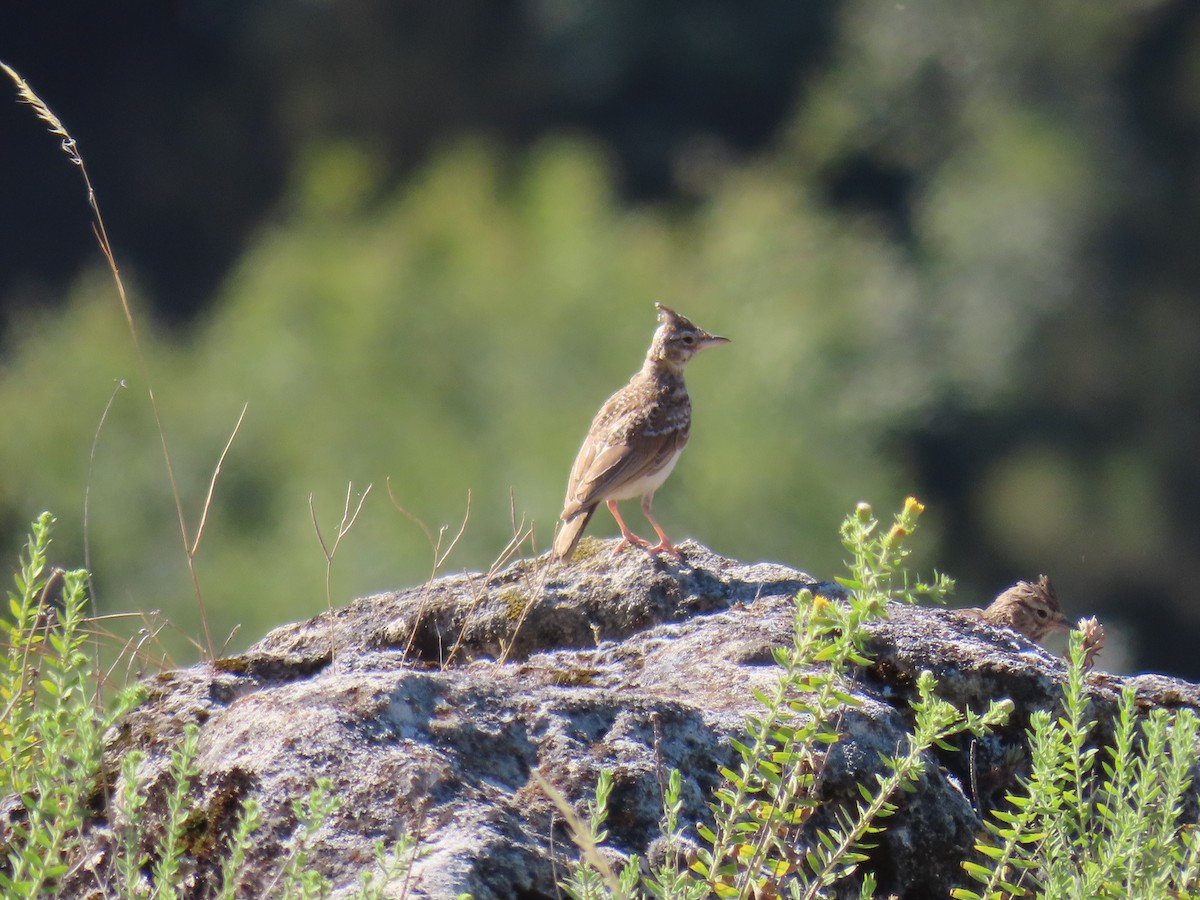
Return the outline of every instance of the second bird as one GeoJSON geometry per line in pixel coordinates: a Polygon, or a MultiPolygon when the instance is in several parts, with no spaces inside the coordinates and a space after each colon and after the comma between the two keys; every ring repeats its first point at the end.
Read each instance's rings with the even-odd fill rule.
{"type": "Polygon", "coordinates": [[[1041,575],[1037,582],[1018,581],[1014,586],[1000,593],[986,609],[970,608],[958,610],[962,614],[985,621],[992,625],[1009,628],[1036,642],[1041,642],[1051,631],[1072,629],[1062,610],[1050,579],[1045,575],[1041,575]]]}
{"type": "Polygon", "coordinates": [[[610,397],[595,417],[571,471],[563,512],[563,525],[553,543],[553,558],[564,561],[571,556],[596,508],[605,502],[623,534],[616,551],[634,543],[652,552],[679,553],[650,511],[653,494],[669,475],[689,437],[692,410],[682,371],[694,354],[710,346],[727,343],[729,339],[708,333],[661,303],[657,305],[660,323],[643,365],[626,386],[610,397]],[[642,510],[660,539],[654,546],[628,529],[618,510],[617,501],[642,496],[642,510]]]}

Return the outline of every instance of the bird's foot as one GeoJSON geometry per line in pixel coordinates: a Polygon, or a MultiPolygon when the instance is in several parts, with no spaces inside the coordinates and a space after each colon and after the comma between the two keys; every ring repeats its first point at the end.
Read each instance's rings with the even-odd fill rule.
{"type": "Polygon", "coordinates": [[[677,547],[664,538],[657,545],[650,546],[647,541],[646,548],[647,552],[651,554],[656,555],[661,552],[666,552],[678,559],[682,560],[682,553],[677,547]]]}
{"type": "Polygon", "coordinates": [[[650,548],[650,542],[631,532],[622,533],[622,538],[613,551],[614,556],[618,555],[626,546],[638,546],[644,548],[650,548]]]}

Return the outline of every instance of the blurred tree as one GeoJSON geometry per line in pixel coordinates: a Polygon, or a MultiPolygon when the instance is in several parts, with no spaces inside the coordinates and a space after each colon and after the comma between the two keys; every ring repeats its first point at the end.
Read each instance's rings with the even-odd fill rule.
{"type": "MultiPolygon", "coordinates": [[[[827,401],[854,361],[824,349],[856,329],[865,343],[877,341],[859,300],[885,281],[889,263],[847,265],[873,245],[823,228],[799,193],[777,190],[770,172],[742,174],[707,216],[685,225],[669,215],[621,209],[603,156],[585,144],[551,142],[537,147],[526,165],[511,173],[487,148],[470,144],[446,155],[398,193],[376,199],[371,158],[343,144],[312,151],[290,194],[292,213],[262,233],[189,343],[154,339],[151,363],[187,510],[194,529],[213,466],[242,402],[250,409],[222,473],[199,561],[208,611],[220,635],[241,622],[246,642],[274,622],[312,614],[324,606],[321,553],[308,514],[310,494],[326,535],[336,525],[348,484],[377,487],[334,564],[335,603],[367,591],[418,581],[428,573],[430,550],[420,532],[385,496],[388,482],[398,501],[433,527],[458,524],[471,491],[472,518],[451,566],[486,567],[511,536],[510,490],[517,517],[536,522],[539,548],[548,545],[570,463],[595,406],[637,367],[655,322],[652,299],[668,299],[714,327],[734,331],[736,344],[690,372],[696,404],[695,449],[680,463],[679,491],[663,490],[658,503],[663,520],[733,553],[775,556],[831,571],[840,557],[832,538],[840,515],[860,495],[899,491],[860,436],[861,414],[827,401]]],[[[0,446],[0,469],[37,472],[5,483],[0,504],[16,522],[37,504],[68,511],[78,506],[90,464],[90,552],[106,608],[141,607],[153,596],[184,633],[199,633],[161,460],[108,285],[96,277],[83,283],[70,310],[26,325],[0,389],[0,416],[22,422],[23,441],[0,446]],[[85,458],[99,413],[118,378],[128,379],[102,429],[94,462],[85,458]]],[[[64,553],[81,553],[82,533],[66,513],[58,537],[64,553]]]]}
{"type": "MultiPolygon", "coordinates": [[[[253,4],[246,46],[280,48],[255,59],[269,72],[286,72],[292,104],[263,107],[280,144],[284,192],[190,333],[153,339],[152,363],[192,514],[242,402],[251,408],[223,475],[200,564],[218,631],[244,622],[243,643],[272,623],[322,608],[324,564],[307,513],[310,493],[327,534],[337,520],[348,484],[377,486],[334,566],[335,600],[424,578],[429,557],[420,532],[387,502],[383,485],[431,525],[457,524],[470,488],[472,519],[452,566],[484,567],[509,537],[509,488],[546,546],[571,459],[594,408],[638,365],[660,298],[735,340],[688,371],[697,412],[693,446],[655,504],[673,535],[689,533],[734,556],[780,558],[828,577],[840,568],[833,529],[854,500],[869,498],[882,510],[913,491],[931,503],[932,559],[961,578],[961,602],[978,605],[1015,579],[1050,573],[1070,615],[1097,613],[1129,647],[1119,666],[1149,666],[1197,677],[1196,521],[1200,391],[1195,350],[1200,113],[1200,10],[1182,0],[887,4],[866,0],[824,7],[807,29],[776,6],[762,6],[770,39],[715,5],[604,6],[548,2],[517,7],[532,32],[490,7],[456,25],[366,3],[317,5],[293,19],[282,4],[253,4]],[[756,130],[732,112],[786,52],[789,33],[797,49],[782,96],[795,99],[785,127],[756,130]],[[456,128],[406,130],[440,111],[488,137],[450,142],[456,128]],[[533,138],[554,123],[593,128],[608,121],[600,139],[533,138]],[[731,92],[714,105],[670,107],[669,97],[719,93],[726,69],[731,92]],[[394,54],[377,79],[356,81],[355,60],[394,54]],[[457,53],[396,52],[393,31],[457,53]],[[629,204],[643,171],[667,200],[629,204]],[[498,109],[510,90],[530,104],[509,120],[498,109]],[[649,169],[634,162],[654,134],[663,142],[649,169]],[[355,48],[339,65],[310,63],[341,47],[355,48]]],[[[111,609],[177,603],[170,617],[194,634],[183,564],[140,386],[120,393],[89,463],[94,426],[117,378],[131,378],[127,341],[104,279],[79,280],[68,313],[16,318],[0,384],[0,413],[20,438],[0,443],[0,517],[14,530],[47,505],[67,519],[91,473],[91,543],[103,597],[111,609]]],[[[65,551],[79,549],[80,529],[62,528],[65,551]]]]}
{"type": "Polygon", "coordinates": [[[843,215],[868,217],[889,233],[919,286],[919,327],[904,336],[958,362],[933,368],[949,377],[916,413],[889,425],[890,443],[955,537],[938,557],[979,593],[1043,569],[1056,574],[1080,609],[1129,623],[1128,639],[1154,646],[1153,662],[1132,650],[1142,663],[1200,675],[1191,648],[1200,627],[1191,549],[1197,543],[1197,411],[1195,254],[1185,247],[1197,233],[1196,161],[1197,109],[1190,75],[1200,60],[1200,10],[1187,3],[1012,3],[964,12],[957,4],[936,2],[901,8],[865,3],[848,6],[841,46],[826,82],[813,88],[811,112],[796,119],[791,158],[822,173],[826,197],[843,215]]]}

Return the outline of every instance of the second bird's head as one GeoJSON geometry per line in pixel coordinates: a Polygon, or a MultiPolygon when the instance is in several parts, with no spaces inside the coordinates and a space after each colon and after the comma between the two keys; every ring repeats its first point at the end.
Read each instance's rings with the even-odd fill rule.
{"type": "Polygon", "coordinates": [[[652,359],[666,363],[675,368],[680,368],[698,352],[708,347],[730,342],[728,338],[712,334],[697,326],[688,319],[660,303],[655,303],[659,316],[660,325],[655,334],[648,356],[652,359]]]}

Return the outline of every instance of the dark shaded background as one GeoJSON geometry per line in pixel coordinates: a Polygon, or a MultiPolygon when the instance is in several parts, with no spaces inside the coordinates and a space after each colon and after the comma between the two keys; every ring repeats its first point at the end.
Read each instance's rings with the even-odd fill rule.
{"type": "MultiPolygon", "coordinates": [[[[463,2],[452,7],[413,2],[125,2],[102,6],[17,3],[0,12],[6,58],[53,106],[87,151],[90,167],[121,188],[106,204],[119,249],[145,279],[157,312],[165,321],[182,325],[207,301],[244,244],[247,234],[278,201],[294,157],[314,138],[336,136],[358,140],[380,155],[390,179],[400,179],[457,136],[485,133],[517,150],[548,131],[575,129],[605,142],[619,159],[622,192],[630,201],[680,196],[674,166],[691,142],[715,140],[732,153],[756,150],[770,140],[790,112],[806,74],[819,66],[831,40],[836,4],[791,2],[614,4],[463,2]]],[[[0,165],[27,176],[3,182],[0,204],[11,210],[54,209],[56,214],[31,217],[0,260],[2,283],[54,296],[91,253],[57,212],[79,206],[77,186],[26,121],[27,112],[9,105],[3,109],[0,165]]]]}
{"type": "MultiPolygon", "coordinates": [[[[185,340],[251,242],[286,209],[289,179],[314,142],[343,139],[364,150],[377,165],[375,197],[406,181],[463,137],[482,137],[515,162],[547,135],[579,134],[604,150],[621,205],[701,216],[716,183],[709,176],[766,158],[788,179],[798,172],[829,220],[871,230],[921,283],[939,271],[939,247],[922,211],[947,172],[982,153],[972,111],[995,94],[1068,132],[1091,164],[1076,193],[1087,206],[1086,226],[1071,236],[1069,300],[1022,324],[1030,331],[1011,396],[984,404],[953,381],[913,415],[898,415],[877,430],[878,447],[900,470],[898,489],[917,493],[939,517],[933,558],[982,595],[1043,570],[1066,573],[1068,614],[1099,613],[1128,629],[1126,663],[1200,678],[1197,502],[1200,498],[1200,306],[1200,6],[1187,0],[1115,3],[1101,13],[1090,3],[1016,3],[983,13],[967,5],[929,3],[913,35],[896,4],[761,2],[470,3],[211,1],[74,5],[11,3],[0,9],[0,57],[23,74],[73,131],[102,190],[109,232],[159,324],[185,340]],[[1065,461],[1077,490],[1060,522],[1035,508],[1007,510],[996,492],[1016,458],[1065,461]],[[1087,553],[1086,525],[1114,507],[1142,520],[1123,524],[1147,549],[1122,555],[1120,526],[1087,553]],[[1149,501],[1129,507],[1111,493],[1113,459],[1130,461],[1149,501]],[[831,107],[857,98],[852,124],[837,132],[831,107]],[[1033,538],[1054,527],[1060,543],[1033,538]],[[997,546],[1000,526],[1013,541],[997,546]]],[[[0,103],[0,209],[3,213],[0,284],[9,349],[20,345],[22,317],[33,307],[61,307],[72,283],[97,259],[78,179],[24,107],[0,103]]],[[[2,511],[13,544],[30,511],[12,505],[2,511]]]]}

